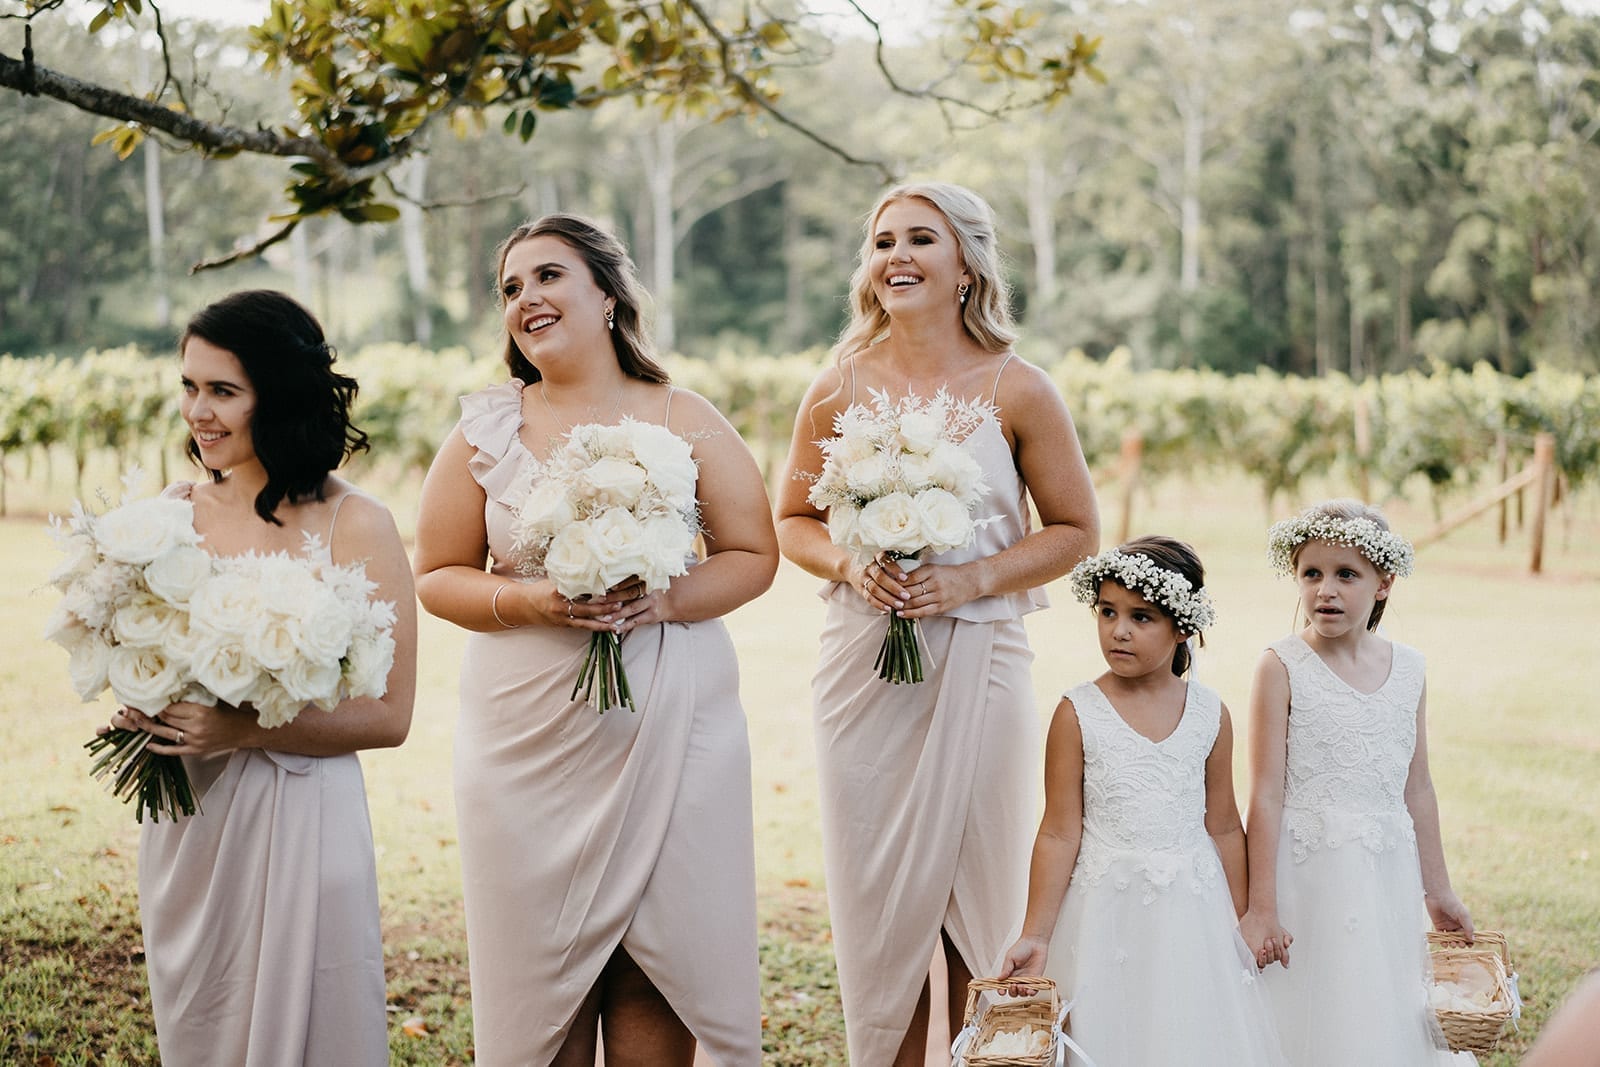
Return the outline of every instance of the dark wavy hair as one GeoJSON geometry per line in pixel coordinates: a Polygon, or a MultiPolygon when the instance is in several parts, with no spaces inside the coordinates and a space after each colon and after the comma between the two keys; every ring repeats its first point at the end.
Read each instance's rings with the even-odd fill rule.
{"type": "MultiPolygon", "coordinates": [[[[281,501],[323,500],[326,477],[354,453],[369,449],[368,436],[351,422],[350,411],[359,389],[356,380],[332,369],[336,356],[315,316],[288,295],[274,290],[239,290],[201,309],[188,322],[179,344],[180,353],[192,336],[232,353],[239,361],[257,397],[249,429],[256,454],[265,469],[268,481],[254,501],[255,512],[266,522],[283,525],[274,514],[281,501]]],[[[196,465],[204,466],[198,447],[191,437],[187,451],[196,465]]],[[[211,480],[220,482],[223,472],[210,469],[211,480]]]]}
{"type": "MultiPolygon", "coordinates": [[[[1146,535],[1131,540],[1119,546],[1118,551],[1126,555],[1136,555],[1146,557],[1159,567],[1178,573],[1188,580],[1192,589],[1198,591],[1204,587],[1205,581],[1204,567],[1193,547],[1183,541],[1163,535],[1146,535]]],[[[1192,665],[1191,654],[1186,642],[1178,642],[1172,663],[1172,672],[1181,678],[1192,665]]],[[[1200,647],[1204,647],[1204,635],[1197,633],[1192,636],[1200,647]]],[[[1163,614],[1172,617],[1159,603],[1151,601],[1163,614]]]]}
{"type": "MultiPolygon", "coordinates": [[[[594,222],[579,215],[555,213],[519,225],[497,246],[494,285],[497,307],[506,304],[500,283],[508,253],[519,243],[538,236],[553,236],[571,247],[585,262],[597,287],[615,300],[613,329],[609,331],[618,364],[627,376],[664,385],[670,381],[668,373],[656,360],[652,343],[644,329],[642,312],[643,294],[634,263],[620,240],[594,222]]],[[[525,358],[508,330],[503,357],[511,375],[530,385],[541,380],[541,373],[525,358]]]]}

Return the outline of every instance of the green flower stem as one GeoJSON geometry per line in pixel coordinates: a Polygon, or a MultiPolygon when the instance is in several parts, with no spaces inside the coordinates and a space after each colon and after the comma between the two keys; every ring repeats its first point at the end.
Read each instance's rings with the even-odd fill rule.
{"type": "Polygon", "coordinates": [[[151,734],[137,730],[112,729],[89,740],[84,747],[95,759],[89,773],[98,781],[111,776],[109,791],[124,803],[135,801],[136,820],[142,823],[147,812],[156,823],[165,815],[170,819],[197,814],[200,809],[180,757],[148,752],[147,747],[154,738],[151,734]]]}
{"type": "Polygon", "coordinates": [[[626,706],[631,711],[637,711],[623,664],[621,648],[622,637],[611,631],[593,633],[571,694],[571,699],[577,701],[581,691],[583,702],[594,703],[599,714],[608,709],[626,706]]]}
{"type": "Polygon", "coordinates": [[[914,684],[924,681],[924,672],[918,640],[916,620],[909,619],[896,615],[890,615],[888,629],[874,664],[881,679],[892,684],[914,684]]]}

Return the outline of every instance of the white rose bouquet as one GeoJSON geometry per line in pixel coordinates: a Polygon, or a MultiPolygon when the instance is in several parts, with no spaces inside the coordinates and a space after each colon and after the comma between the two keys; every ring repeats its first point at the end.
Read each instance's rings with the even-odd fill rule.
{"type": "MultiPolygon", "coordinates": [[[[66,556],[49,578],[63,596],[46,627],[45,638],[68,649],[71,683],[86,703],[110,688],[117,701],[154,717],[174,702],[250,704],[264,727],[290,722],[308,702],[329,710],[348,696],[382,696],[393,655],[394,604],[376,600],[362,565],[336,566],[315,537],[308,536],[308,558],[248,555],[219,561],[200,548],[189,500],[132,497],[133,473],[121,504],[98,515],[76,502],[69,520],[52,519],[52,532],[66,556]]],[[[193,815],[199,807],[180,758],[146,751],[153,735],[143,731],[112,729],[85,744],[96,760],[90,772],[98,779],[113,774],[112,793],[126,802],[137,799],[136,819],[193,815]]]]}
{"type": "MultiPolygon", "coordinates": [[[[986,404],[955,399],[942,389],[931,400],[907,395],[894,403],[886,393],[873,390],[871,405],[852,404],[835,418],[835,437],[819,442],[825,463],[808,496],[810,504],[826,512],[831,540],[864,564],[881,555],[893,558],[908,572],[919,566],[923,556],[966,546],[982,521],[972,515],[987,488],[978,462],[960,444],[994,410],[986,404]]],[[[915,622],[891,613],[887,633],[875,665],[884,680],[894,684],[922,682],[923,670],[915,622]]]]}
{"type": "MultiPolygon", "coordinates": [[[[617,425],[582,424],[572,428],[546,461],[529,466],[531,479],[510,527],[522,573],[547,576],[563,596],[574,599],[597,596],[632,578],[642,579],[647,593],[667,588],[672,578],[686,573],[699,525],[696,486],[698,471],[688,443],[664,427],[627,418],[617,425]]],[[[594,632],[571,695],[593,703],[599,711],[624,706],[636,711],[622,662],[620,637],[614,632],[594,632]]]]}
{"type": "MultiPolygon", "coordinates": [[[[185,663],[173,653],[173,638],[187,630],[188,602],[210,573],[210,558],[198,545],[201,537],[194,531],[192,506],[187,500],[133,497],[138,475],[130,472],[120,504],[98,515],[76,501],[69,520],[52,517],[52,534],[65,555],[48,579],[63,595],[48,623],[44,637],[69,651],[68,671],[73,687],[86,703],[109,687],[120,703],[154,715],[175,701],[204,695],[193,690],[185,663]]],[[[136,816],[141,822],[147,809],[155,820],[193,814],[198,806],[180,758],[146,752],[152,736],[144,731],[112,729],[85,744],[96,760],[91,773],[98,779],[114,773],[112,792],[126,802],[137,798],[136,816]]]]}

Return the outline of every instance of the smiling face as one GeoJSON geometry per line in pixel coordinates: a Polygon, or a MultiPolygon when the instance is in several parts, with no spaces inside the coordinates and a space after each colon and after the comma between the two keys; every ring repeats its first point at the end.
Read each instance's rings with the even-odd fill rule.
{"type": "Polygon", "coordinates": [[[940,309],[959,315],[958,286],[972,281],[963,264],[959,245],[949,222],[941,212],[925,199],[909,197],[890,202],[879,214],[873,232],[869,271],[870,283],[879,302],[893,316],[920,309],[940,309]]]}
{"type": "Polygon", "coordinates": [[[1356,548],[1313,539],[1302,545],[1295,557],[1295,574],[1302,608],[1317,634],[1327,640],[1365,632],[1376,603],[1388,596],[1394,577],[1381,572],[1356,548]]]}
{"type": "Polygon", "coordinates": [[[230,470],[257,461],[251,427],[257,404],[257,394],[240,361],[234,354],[192,334],[184,343],[182,354],[182,399],[179,406],[205,467],[214,471],[230,470]]]}
{"type": "Polygon", "coordinates": [[[515,244],[506,253],[499,282],[506,330],[525,357],[543,373],[547,364],[566,355],[582,355],[598,349],[612,353],[604,312],[616,302],[598,287],[588,266],[578,251],[558,237],[540,234],[515,244]]]}
{"type": "Polygon", "coordinates": [[[1124,678],[1137,678],[1156,672],[1170,673],[1174,655],[1184,635],[1180,634],[1173,620],[1143,596],[1110,579],[1101,582],[1094,607],[1101,651],[1112,673],[1124,678]]]}

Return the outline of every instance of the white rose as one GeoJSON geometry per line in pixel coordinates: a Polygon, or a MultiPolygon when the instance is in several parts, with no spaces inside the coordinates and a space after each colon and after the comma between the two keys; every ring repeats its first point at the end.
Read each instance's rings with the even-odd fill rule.
{"type": "Polygon", "coordinates": [[[350,697],[360,697],[381,698],[387,690],[387,679],[394,662],[395,643],[389,633],[379,633],[368,636],[353,643],[346,661],[345,674],[350,697]]]}
{"type": "Polygon", "coordinates": [[[597,460],[584,474],[582,478],[586,498],[602,506],[617,506],[623,508],[632,508],[638,501],[647,481],[646,471],[631,461],[607,457],[597,460]]]}
{"type": "Polygon", "coordinates": [[[914,454],[907,454],[900,457],[899,462],[902,483],[906,490],[913,493],[937,484],[937,466],[932,455],[914,454]]]}
{"type": "Polygon", "coordinates": [[[251,557],[243,576],[255,589],[259,611],[281,615],[300,616],[307,603],[327,588],[313,574],[312,565],[303,559],[281,554],[273,554],[262,557],[251,557]]]}
{"type": "Polygon", "coordinates": [[[919,551],[925,544],[918,511],[912,498],[904,493],[893,493],[868,503],[860,512],[858,529],[863,548],[874,554],[883,550],[910,554],[919,551]]]}
{"type": "Polygon", "coordinates": [[[303,704],[314,702],[325,710],[330,710],[337,705],[341,688],[342,676],[340,664],[336,661],[330,664],[301,657],[295,659],[284,669],[275,673],[274,677],[287,693],[303,704]]]}
{"type": "Polygon", "coordinates": [[[913,454],[929,454],[943,437],[945,432],[944,421],[930,411],[909,411],[900,416],[896,440],[901,448],[913,454]]]}
{"type": "Polygon", "coordinates": [[[965,506],[952,494],[944,489],[930,488],[918,494],[915,501],[926,546],[935,552],[964,546],[971,540],[974,524],[965,506]]]}
{"type": "Polygon", "coordinates": [[[305,706],[305,701],[297,699],[281,685],[274,682],[268,682],[254,695],[251,704],[256,713],[258,724],[264,728],[272,729],[293,721],[305,706]]]}
{"type": "Polygon", "coordinates": [[[262,610],[260,585],[236,570],[214,573],[190,598],[191,627],[207,633],[240,635],[247,631],[262,610]]]}
{"type": "Polygon", "coordinates": [[[316,592],[302,604],[295,633],[296,643],[302,657],[318,664],[336,667],[347,651],[354,629],[354,615],[346,604],[340,601],[324,587],[318,586],[316,592]]]}
{"type": "Polygon", "coordinates": [[[857,497],[870,498],[882,495],[887,486],[889,470],[886,460],[882,453],[874,453],[865,458],[846,467],[843,472],[848,489],[857,497]]]}
{"type": "Polygon", "coordinates": [[[679,516],[661,515],[645,520],[642,529],[646,550],[646,568],[640,575],[644,580],[648,592],[668,588],[671,578],[686,573],[686,563],[693,549],[693,536],[687,524],[679,516]]]}
{"type": "Polygon", "coordinates": [[[198,538],[193,529],[193,507],[187,500],[148,498],[132,502],[110,510],[96,520],[95,535],[101,550],[107,557],[120,562],[141,565],[147,564],[176,545],[197,543],[198,538]]]}
{"type": "MultiPolygon", "coordinates": [[[[191,665],[201,646],[208,640],[216,636],[213,631],[196,629],[188,612],[175,612],[169,622],[162,646],[170,659],[185,671],[192,674],[191,665]]],[[[193,701],[201,704],[205,701],[193,701]]]]}
{"type": "Polygon", "coordinates": [[[601,579],[599,563],[589,541],[590,521],[571,523],[553,538],[546,552],[543,565],[546,573],[565,597],[602,594],[607,587],[601,579]]]}
{"type": "Polygon", "coordinates": [[[629,425],[632,453],[635,459],[647,472],[650,482],[671,506],[682,510],[693,505],[698,472],[690,444],[665,427],[656,424],[637,422],[629,425]]]}
{"type": "Polygon", "coordinates": [[[567,485],[562,481],[552,478],[544,478],[534,485],[517,511],[517,531],[519,536],[525,536],[526,531],[540,535],[551,536],[577,518],[576,513],[568,497],[567,485]]]}
{"type": "Polygon", "coordinates": [[[831,542],[854,552],[860,548],[859,539],[859,528],[860,509],[847,505],[839,504],[829,509],[827,515],[827,525],[831,542]]]}
{"type": "Polygon", "coordinates": [[[235,706],[243,705],[254,696],[260,677],[258,666],[245,649],[242,636],[237,634],[219,633],[198,648],[191,660],[191,670],[196,681],[212,692],[222,702],[235,706]]]}
{"type": "Polygon", "coordinates": [[[113,649],[107,671],[107,678],[114,694],[123,704],[151,715],[158,714],[169,704],[184,682],[177,667],[160,648],[121,646],[113,649]]]}
{"type": "Polygon", "coordinates": [[[592,521],[590,528],[590,540],[604,588],[608,589],[629,578],[639,574],[645,569],[648,558],[644,528],[631,513],[622,508],[611,508],[592,521]]]}
{"type": "Polygon", "coordinates": [[[988,487],[984,484],[982,467],[968,451],[951,442],[942,442],[930,456],[932,483],[948,490],[964,501],[975,501],[988,487]]]}
{"type": "Polygon", "coordinates": [[[108,673],[113,650],[111,645],[96,635],[91,634],[72,648],[68,666],[70,680],[76,692],[86,702],[98,696],[109,684],[108,673]]]}
{"type": "Polygon", "coordinates": [[[177,610],[164,600],[146,593],[137,594],[117,609],[112,618],[112,631],[120,645],[151,647],[163,644],[177,610]]]}
{"type": "Polygon", "coordinates": [[[281,671],[300,655],[301,641],[300,617],[283,615],[269,610],[261,614],[241,637],[246,652],[261,668],[270,671],[281,671]]]}
{"type": "Polygon", "coordinates": [[[198,547],[179,545],[168,550],[146,565],[143,572],[146,585],[155,595],[177,605],[186,605],[196,590],[211,575],[212,563],[210,555],[198,547]]]}

